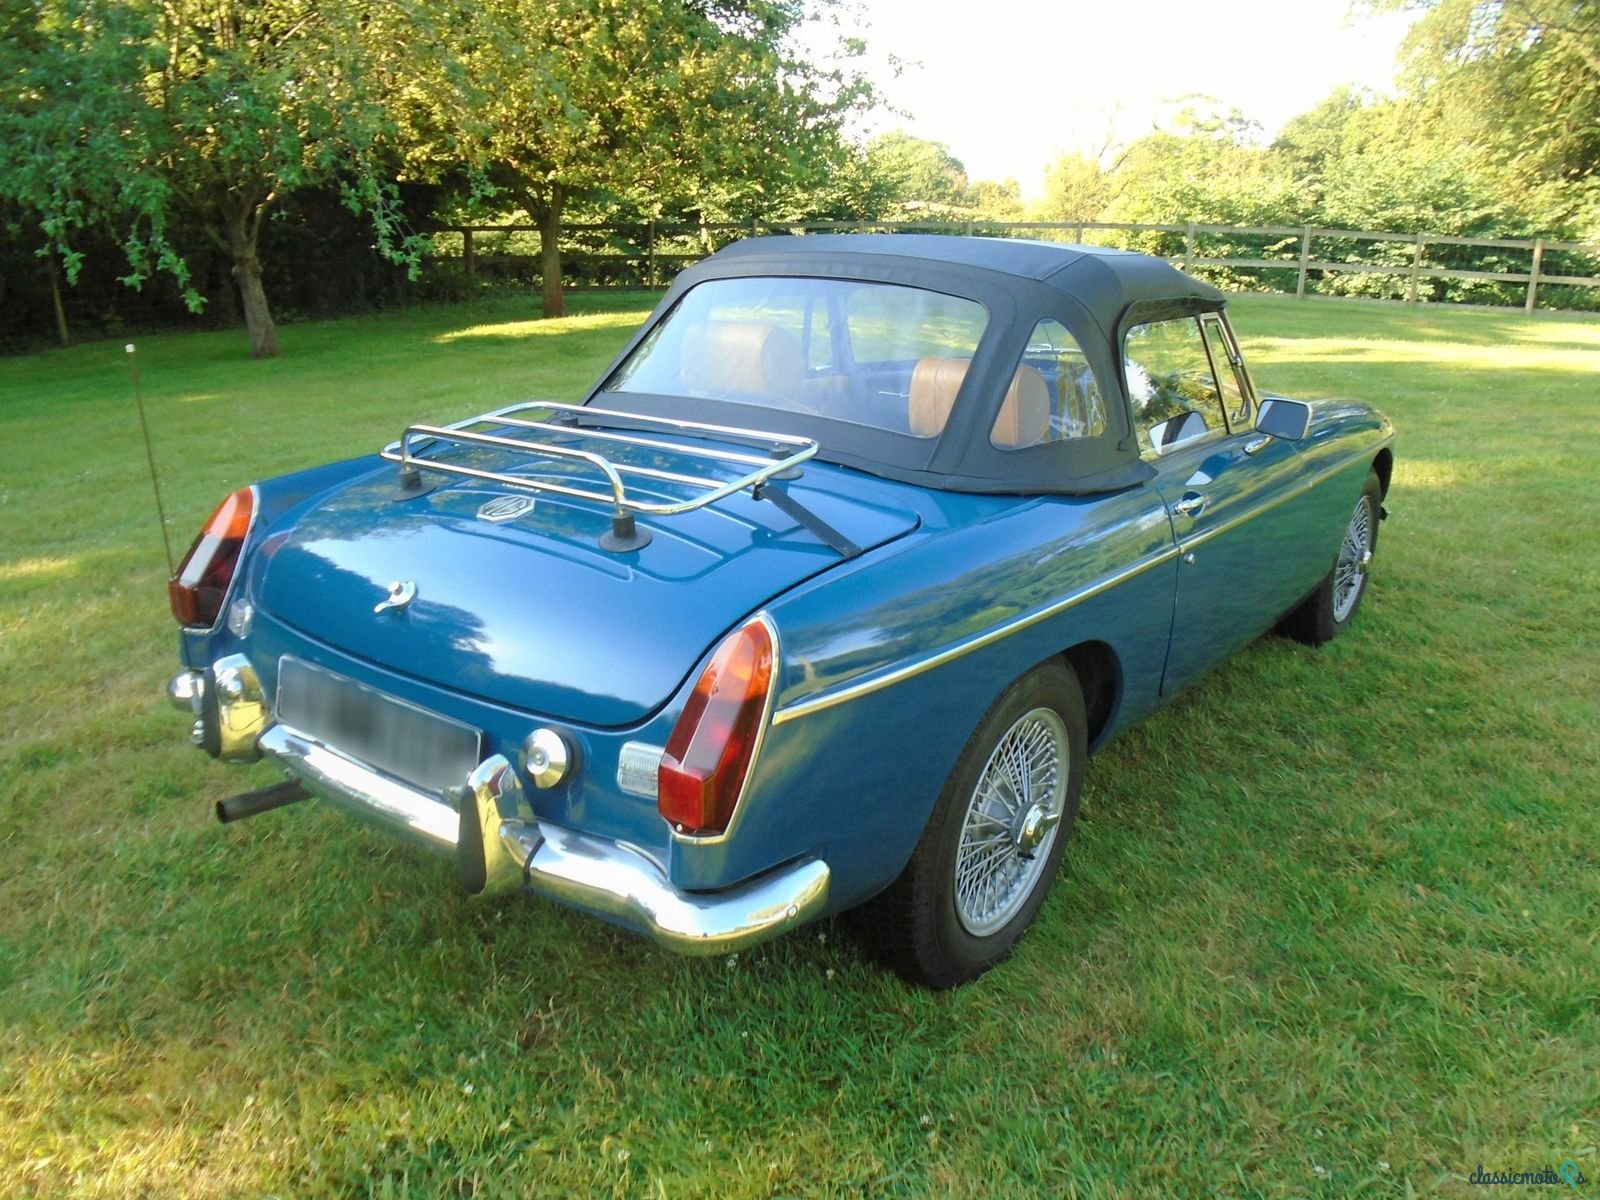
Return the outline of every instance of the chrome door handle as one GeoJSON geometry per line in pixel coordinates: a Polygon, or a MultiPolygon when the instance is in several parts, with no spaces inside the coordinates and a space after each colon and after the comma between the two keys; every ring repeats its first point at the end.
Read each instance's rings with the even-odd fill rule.
{"type": "Polygon", "coordinates": [[[1253,439],[1245,444],[1243,450],[1246,455],[1253,455],[1263,449],[1273,440],[1269,435],[1264,435],[1253,439]]]}
{"type": "Polygon", "coordinates": [[[1173,504],[1173,512],[1178,515],[1187,516],[1196,516],[1206,508],[1207,499],[1204,495],[1192,492],[1186,494],[1179,500],[1173,504]]]}

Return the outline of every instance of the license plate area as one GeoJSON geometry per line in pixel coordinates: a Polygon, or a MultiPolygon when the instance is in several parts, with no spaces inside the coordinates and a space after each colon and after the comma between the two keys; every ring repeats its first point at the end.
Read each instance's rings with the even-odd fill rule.
{"type": "Polygon", "coordinates": [[[345,677],[286,655],[280,658],[276,710],[278,718],[288,726],[389,775],[430,791],[458,787],[481,760],[482,736],[478,730],[404,702],[345,677]]]}

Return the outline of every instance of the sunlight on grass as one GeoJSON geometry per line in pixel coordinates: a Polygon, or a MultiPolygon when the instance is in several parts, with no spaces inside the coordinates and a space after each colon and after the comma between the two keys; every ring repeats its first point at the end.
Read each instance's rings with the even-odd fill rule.
{"type": "Polygon", "coordinates": [[[1395,470],[1395,482],[1403,489],[1419,488],[1438,489],[1456,487],[1468,479],[1472,473],[1465,468],[1449,462],[1402,457],[1397,460],[1395,470]]]}
{"type": "Polygon", "coordinates": [[[1412,341],[1376,340],[1356,343],[1336,338],[1318,339],[1254,339],[1249,345],[1267,361],[1286,359],[1335,363],[1360,363],[1427,364],[1453,368],[1519,369],[1568,373],[1592,369],[1594,355],[1591,351],[1567,348],[1553,349],[1543,345],[1478,346],[1455,343],[1421,343],[1412,341]]]}
{"type": "Polygon", "coordinates": [[[0,583],[23,579],[55,578],[76,572],[80,565],[80,557],[39,557],[0,563],[0,583]]]}
{"type": "MultiPolygon", "coordinates": [[[[1465,1195],[1474,1165],[1530,1168],[1571,1158],[1600,1178],[1600,861],[1600,661],[1594,649],[1600,473],[1586,439],[1600,372],[1600,320],[1241,296],[1230,308],[1263,387],[1372,399],[1395,420],[1397,462],[1369,598],[1347,635],[1320,651],[1266,637],[1094,757],[1064,875],[1017,954],[977,985],[939,996],[909,989],[861,957],[847,922],[826,923],[728,960],[680,960],[599,922],[532,898],[477,905],[457,894],[453,866],[309,803],[224,828],[209,813],[216,799],[275,781],[270,767],[228,768],[196,754],[160,690],[175,665],[161,545],[119,343],[0,360],[6,467],[0,490],[0,1049],[0,1196],[362,1196],[1009,1197],[1465,1195]]],[[[145,395],[176,549],[225,493],[253,479],[376,449],[414,420],[467,415],[527,397],[579,398],[658,295],[575,295],[576,316],[544,323],[528,297],[285,326],[282,359],[251,363],[236,331],[141,337],[145,395]]]]}
{"type": "Polygon", "coordinates": [[[597,330],[622,329],[631,332],[644,319],[645,311],[572,316],[550,320],[534,319],[473,326],[440,334],[428,340],[433,344],[444,345],[476,339],[560,338],[579,330],[597,330]]]}

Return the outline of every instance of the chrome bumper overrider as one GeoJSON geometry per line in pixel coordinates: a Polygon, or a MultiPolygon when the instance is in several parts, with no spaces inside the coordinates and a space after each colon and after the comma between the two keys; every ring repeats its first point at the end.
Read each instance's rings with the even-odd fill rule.
{"type": "Polygon", "coordinates": [[[533,819],[515,774],[504,758],[495,754],[472,773],[458,796],[464,815],[437,797],[386,775],[281,723],[260,734],[258,750],[288,768],[310,791],[361,818],[456,854],[469,890],[490,896],[525,885],[539,894],[623,924],[676,951],[691,954],[724,953],[773,937],[820,914],[828,898],[830,872],[826,863],[809,858],[717,894],[686,892],[675,888],[652,859],[629,846],[533,819]]]}

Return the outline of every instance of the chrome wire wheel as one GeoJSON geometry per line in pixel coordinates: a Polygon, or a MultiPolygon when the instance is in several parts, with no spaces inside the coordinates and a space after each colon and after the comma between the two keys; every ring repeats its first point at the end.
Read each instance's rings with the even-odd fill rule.
{"type": "Polygon", "coordinates": [[[1356,505],[1339,551],[1334,571],[1332,612],[1335,621],[1342,624],[1352,614],[1366,581],[1368,568],[1373,556],[1374,513],[1368,497],[1364,494],[1356,505]]]}
{"type": "Polygon", "coordinates": [[[1043,875],[1063,812],[1070,762],[1070,746],[1064,720],[1052,708],[1038,707],[1023,714],[1005,731],[987,760],[967,804],[955,865],[955,908],[960,925],[971,935],[982,937],[1002,929],[1025,904],[1043,875]]]}

